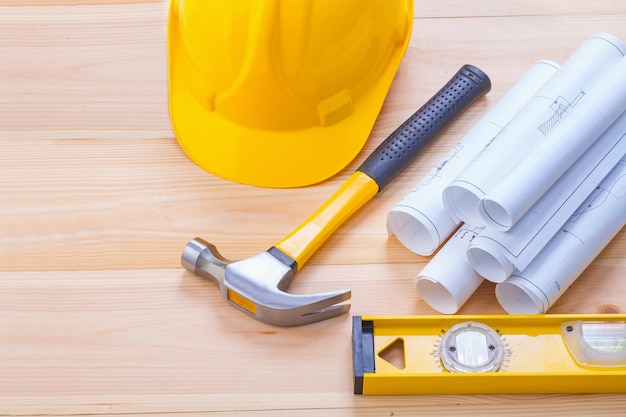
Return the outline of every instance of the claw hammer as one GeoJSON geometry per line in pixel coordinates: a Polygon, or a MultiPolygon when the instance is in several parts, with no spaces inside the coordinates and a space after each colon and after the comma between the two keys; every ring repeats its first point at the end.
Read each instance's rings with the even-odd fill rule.
{"type": "Polygon", "coordinates": [[[305,295],[295,295],[286,292],[295,274],[336,229],[410,164],[425,147],[454,119],[476,99],[490,91],[491,83],[487,75],[475,66],[465,64],[436,94],[383,141],[361,165],[329,199],[312,215],[292,232],[269,249],[244,260],[230,261],[220,255],[215,246],[200,238],[195,238],[187,244],[182,253],[181,262],[184,268],[199,276],[212,279],[218,286],[223,297],[238,308],[262,321],[279,326],[294,326],[308,324],[349,312],[350,304],[338,304],[350,298],[350,290],[345,289],[333,292],[305,295]]]}

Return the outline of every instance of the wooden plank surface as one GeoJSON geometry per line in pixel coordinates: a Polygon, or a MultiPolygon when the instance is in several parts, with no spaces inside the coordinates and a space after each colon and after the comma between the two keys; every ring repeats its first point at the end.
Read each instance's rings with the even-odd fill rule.
{"type": "MultiPolygon", "coordinates": [[[[337,231],[299,273],[289,291],[307,293],[352,288],[352,314],[382,315],[434,314],[413,290],[413,278],[429,259],[411,253],[385,232],[385,215],[439,158],[499,99],[532,63],[545,57],[562,63],[590,34],[603,30],[626,40],[626,4],[622,1],[418,1],[412,40],[371,137],[360,155],[341,173],[320,185],[294,190],[262,189],[231,183],[202,171],[183,154],[171,131],[167,103],[167,1],[20,1],[0,0],[0,415],[199,415],[312,416],[505,415],[616,415],[624,412],[626,398],[622,395],[504,395],[365,398],[352,395],[350,315],[298,328],[276,328],[247,317],[223,301],[214,285],[182,270],[179,253],[190,238],[201,235],[216,244],[228,259],[246,258],[274,244],[326,200],[380,141],[430,97],[462,64],[472,63],[491,75],[492,93],[475,104],[404,173],[337,231]]],[[[554,313],[626,312],[626,233],[622,231],[549,312],[554,313]]],[[[488,282],[459,311],[465,314],[502,313],[488,282]]]]}

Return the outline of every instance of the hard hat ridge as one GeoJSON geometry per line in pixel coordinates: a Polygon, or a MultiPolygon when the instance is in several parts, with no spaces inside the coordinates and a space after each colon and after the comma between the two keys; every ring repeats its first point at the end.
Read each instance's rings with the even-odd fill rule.
{"type": "Polygon", "coordinates": [[[354,158],[368,137],[399,63],[407,46],[411,28],[413,6],[410,0],[333,1],[329,0],[240,0],[236,2],[211,0],[172,0],[170,5],[169,44],[170,117],[179,143],[192,160],[210,172],[236,182],[269,187],[292,187],[313,184],[335,174],[354,158]]]}

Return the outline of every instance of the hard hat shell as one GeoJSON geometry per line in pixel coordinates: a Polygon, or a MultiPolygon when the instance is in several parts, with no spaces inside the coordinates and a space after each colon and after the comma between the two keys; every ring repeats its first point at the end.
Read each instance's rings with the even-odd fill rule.
{"type": "Polygon", "coordinates": [[[208,172],[236,182],[258,186],[282,188],[310,185],[329,178],[347,165],[361,150],[370,133],[409,41],[413,20],[413,0],[171,0],[168,25],[169,87],[170,116],[177,139],[189,157],[208,172]]]}

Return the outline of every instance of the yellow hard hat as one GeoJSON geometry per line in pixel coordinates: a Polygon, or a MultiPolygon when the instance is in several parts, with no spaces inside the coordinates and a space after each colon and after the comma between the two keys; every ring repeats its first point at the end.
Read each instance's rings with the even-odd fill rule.
{"type": "Polygon", "coordinates": [[[170,116],[177,139],[188,156],[205,170],[229,180],[250,185],[281,188],[304,186],[325,180],[345,167],[360,151],[369,135],[408,43],[413,21],[413,0],[171,0],[169,15],[169,86],[170,116]]]}

